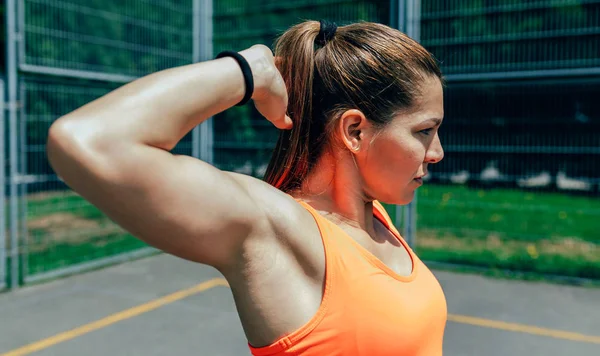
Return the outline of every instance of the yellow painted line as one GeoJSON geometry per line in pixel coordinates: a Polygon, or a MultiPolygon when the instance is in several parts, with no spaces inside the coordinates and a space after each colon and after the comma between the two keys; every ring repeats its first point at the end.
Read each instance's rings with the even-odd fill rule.
{"type": "Polygon", "coordinates": [[[72,339],[110,325],[139,315],[156,309],[160,307],[218,286],[229,286],[224,278],[216,278],[204,282],[190,288],[178,291],[169,295],[153,300],[149,302],[108,316],[104,318],[47,338],[13,350],[6,353],[0,354],[0,356],[21,356],[29,354],[72,339]]]}
{"type": "Polygon", "coordinates": [[[461,315],[449,314],[448,317],[448,321],[459,323],[508,331],[524,333],[554,338],[580,342],[600,344],[600,336],[593,336],[558,330],[538,327],[521,324],[498,321],[461,315]]]}
{"type": "MultiPolygon", "coordinates": [[[[218,286],[229,286],[226,280],[222,278],[216,278],[204,282],[190,288],[178,291],[166,296],[153,300],[149,302],[117,313],[96,321],[27,345],[0,355],[1,356],[24,356],[32,353],[72,339],[116,323],[156,309],[160,307],[218,286]]],[[[448,314],[448,321],[482,327],[549,337],[559,339],[581,342],[600,344],[600,337],[552,329],[543,328],[521,324],[498,321],[494,320],[454,314],[448,314]]]]}

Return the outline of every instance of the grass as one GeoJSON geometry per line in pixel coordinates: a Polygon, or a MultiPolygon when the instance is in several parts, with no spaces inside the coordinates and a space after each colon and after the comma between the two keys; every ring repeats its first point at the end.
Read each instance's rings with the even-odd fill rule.
{"type": "MultiPolygon", "coordinates": [[[[430,185],[419,188],[417,209],[417,244],[415,248],[421,259],[501,270],[508,270],[600,279],[600,235],[597,231],[600,209],[599,199],[548,193],[521,192],[504,189],[487,190],[473,189],[467,187],[430,185]]],[[[31,195],[28,200],[28,227],[29,231],[28,258],[29,273],[34,274],[94,259],[137,249],[146,245],[123,231],[94,207],[75,194],[67,191],[31,195]]],[[[388,206],[388,213],[394,218],[396,207],[388,206]]]]}
{"type": "Polygon", "coordinates": [[[30,196],[28,200],[28,219],[27,223],[29,232],[28,251],[28,273],[31,275],[101,258],[135,250],[147,245],[129,234],[115,224],[91,204],[72,192],[64,192],[42,193],[30,196]]]}
{"type": "Polygon", "coordinates": [[[440,228],[451,229],[460,235],[473,235],[475,230],[484,231],[486,235],[491,231],[502,237],[524,241],[537,241],[541,239],[562,239],[571,237],[594,243],[600,243],[597,221],[600,217],[600,199],[572,196],[555,193],[534,193],[503,189],[492,190],[472,189],[461,186],[426,186],[419,191],[418,206],[419,225],[432,229],[440,228]]]}
{"type": "Polygon", "coordinates": [[[600,201],[594,198],[571,196],[555,193],[539,193],[517,191],[504,189],[484,190],[452,186],[426,186],[419,191],[417,210],[418,218],[417,252],[422,259],[427,260],[516,271],[596,279],[600,279],[600,234],[597,229],[600,216],[600,201]]]}

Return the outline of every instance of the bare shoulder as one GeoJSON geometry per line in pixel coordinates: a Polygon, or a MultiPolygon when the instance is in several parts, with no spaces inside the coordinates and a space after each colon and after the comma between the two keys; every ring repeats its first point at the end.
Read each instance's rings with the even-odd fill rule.
{"type": "Polygon", "coordinates": [[[284,225],[293,224],[297,219],[301,219],[304,209],[294,198],[265,182],[261,180],[248,175],[232,172],[226,172],[231,178],[244,188],[256,208],[261,210],[261,213],[265,215],[269,223],[276,227],[283,224],[284,225]]]}
{"type": "Polygon", "coordinates": [[[293,259],[286,264],[294,265],[306,271],[313,271],[316,278],[322,277],[320,271],[324,265],[324,255],[320,231],[314,218],[296,199],[265,182],[250,176],[236,173],[228,172],[229,175],[245,188],[257,208],[261,209],[261,215],[265,217],[266,224],[256,229],[247,239],[242,250],[244,264],[255,264],[264,260],[266,264],[271,257],[265,259],[265,254],[272,256],[276,255],[280,258],[293,259]]]}
{"type": "Polygon", "coordinates": [[[314,220],[311,214],[295,199],[290,195],[285,193],[265,182],[250,176],[233,172],[227,172],[234,180],[244,187],[255,204],[267,218],[272,227],[278,232],[283,233],[295,226],[297,227],[314,220]]]}

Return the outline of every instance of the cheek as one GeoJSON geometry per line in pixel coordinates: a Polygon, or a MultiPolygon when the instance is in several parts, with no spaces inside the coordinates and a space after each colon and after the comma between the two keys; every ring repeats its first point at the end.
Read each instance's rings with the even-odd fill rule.
{"type": "Polygon", "coordinates": [[[397,139],[393,140],[381,140],[372,146],[368,157],[366,174],[370,176],[372,182],[377,180],[380,184],[395,185],[401,185],[405,184],[412,179],[420,167],[424,159],[424,150],[421,143],[410,136],[403,141],[397,139]]]}
{"type": "Polygon", "coordinates": [[[403,172],[406,174],[411,175],[418,169],[424,160],[425,150],[422,143],[411,135],[400,139],[382,141],[379,145],[375,147],[374,153],[377,158],[378,164],[387,169],[396,172],[396,174],[403,172]]]}

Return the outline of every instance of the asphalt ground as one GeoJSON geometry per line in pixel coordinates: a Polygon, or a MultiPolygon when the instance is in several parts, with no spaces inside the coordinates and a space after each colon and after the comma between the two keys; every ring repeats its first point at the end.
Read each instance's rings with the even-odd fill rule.
{"type": "MultiPolygon", "coordinates": [[[[185,261],[165,254],[155,256],[83,274],[0,294],[0,356],[41,355],[79,356],[134,355],[250,355],[227,283],[215,269],[185,261]]],[[[600,289],[489,278],[474,275],[433,270],[446,293],[449,315],[444,342],[444,355],[487,355],[492,356],[525,355],[529,356],[542,355],[600,355],[600,289]]]]}

